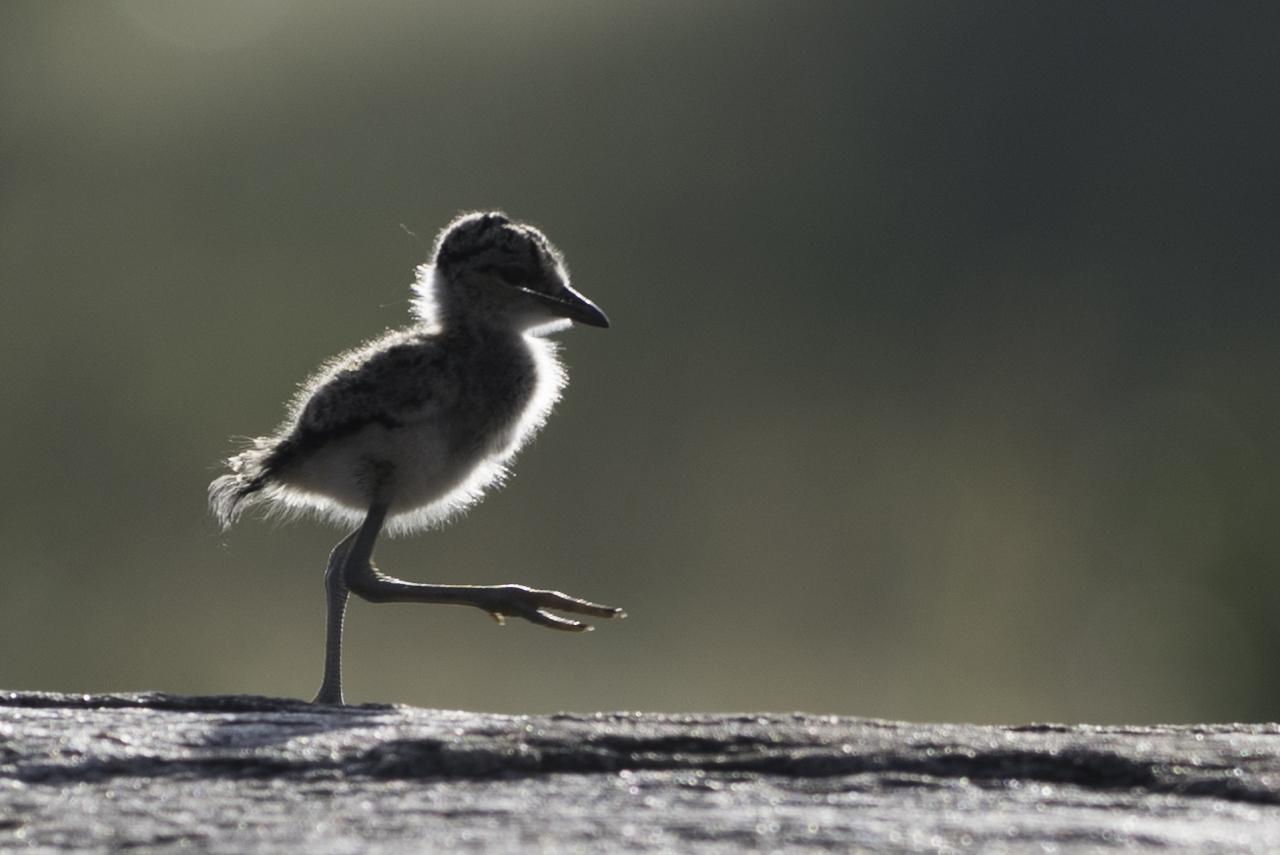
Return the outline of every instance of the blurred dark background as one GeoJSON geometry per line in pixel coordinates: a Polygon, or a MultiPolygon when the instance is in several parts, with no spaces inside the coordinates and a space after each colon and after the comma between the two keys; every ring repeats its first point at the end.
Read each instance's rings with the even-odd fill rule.
{"type": "Polygon", "coordinates": [[[0,14],[0,687],[81,692],[143,690],[312,696],[321,674],[324,559],[341,533],[309,523],[281,526],[249,520],[223,535],[205,512],[205,489],[236,437],[269,432],[296,386],[322,359],[407,320],[408,287],[437,230],[461,210],[497,208],[537,224],[566,252],[577,286],[611,315],[613,330],[575,329],[561,336],[574,382],[547,429],[521,457],[514,480],[450,529],[380,545],[379,564],[414,581],[535,584],[625,607],[632,617],[577,637],[443,607],[352,605],[347,626],[348,699],[520,712],[566,709],[789,710],[934,720],[1150,722],[1280,719],[1280,166],[1280,6],[1270,3],[818,3],[364,2],[9,2],[0,14]]]}

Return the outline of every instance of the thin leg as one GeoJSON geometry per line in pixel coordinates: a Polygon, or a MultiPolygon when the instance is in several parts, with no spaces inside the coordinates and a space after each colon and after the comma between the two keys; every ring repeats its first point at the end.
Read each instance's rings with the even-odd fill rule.
{"type": "Polygon", "coordinates": [[[324,680],[314,703],[342,704],[341,673],[341,646],[343,617],[349,591],[373,603],[402,602],[466,605],[483,609],[501,624],[505,617],[521,617],[541,626],[572,632],[591,631],[592,626],[550,613],[547,608],[602,618],[626,617],[622,609],[601,605],[553,591],[534,589],[519,585],[478,586],[417,584],[387,576],[374,567],[371,560],[374,545],[386,515],[387,507],[379,505],[371,508],[360,528],[337,545],[331,554],[326,575],[326,587],[329,605],[324,680]]]}
{"type": "Polygon", "coordinates": [[[353,573],[345,579],[352,592],[373,603],[406,602],[463,605],[477,607],[487,612],[501,625],[506,617],[522,617],[538,625],[569,632],[591,631],[595,628],[575,620],[560,617],[547,611],[552,609],[602,618],[626,617],[624,610],[568,596],[560,592],[536,589],[514,584],[489,586],[445,585],[411,583],[385,575],[369,564],[348,563],[347,568],[353,573]]]}
{"type": "Polygon", "coordinates": [[[327,602],[326,648],[323,681],[313,703],[340,705],[344,704],[341,677],[341,649],[344,618],[348,595],[348,588],[345,582],[346,566],[359,544],[366,547],[366,561],[385,515],[385,508],[375,508],[370,511],[361,527],[339,543],[331,552],[325,578],[327,602]]]}
{"type": "Polygon", "coordinates": [[[519,585],[475,586],[410,583],[384,574],[375,568],[370,559],[378,528],[370,528],[375,516],[379,529],[386,510],[374,508],[363,525],[343,566],[345,586],[353,593],[373,603],[400,602],[465,605],[483,609],[501,624],[505,617],[521,617],[539,625],[564,631],[581,632],[593,630],[591,626],[552,614],[546,610],[551,609],[602,618],[626,617],[622,609],[601,605],[553,591],[534,589],[519,585]]]}

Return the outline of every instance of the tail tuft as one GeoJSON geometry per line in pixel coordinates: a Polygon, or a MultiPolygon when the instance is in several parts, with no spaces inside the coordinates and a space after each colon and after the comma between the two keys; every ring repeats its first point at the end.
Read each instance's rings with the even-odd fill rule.
{"type": "Polygon", "coordinates": [[[214,480],[209,486],[209,506],[224,532],[238,518],[242,510],[242,504],[249,494],[238,475],[224,475],[214,480]]]}
{"type": "Polygon", "coordinates": [[[224,530],[230,527],[246,508],[256,504],[267,481],[261,448],[252,448],[230,458],[226,463],[232,469],[232,473],[218,477],[210,484],[208,493],[210,509],[224,530]]]}

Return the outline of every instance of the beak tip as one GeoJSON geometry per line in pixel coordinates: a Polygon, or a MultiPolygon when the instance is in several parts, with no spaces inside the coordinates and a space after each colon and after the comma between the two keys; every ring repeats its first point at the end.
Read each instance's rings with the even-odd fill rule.
{"type": "Polygon", "coordinates": [[[594,304],[584,299],[583,304],[579,306],[577,311],[568,315],[571,319],[586,325],[606,329],[610,327],[610,323],[605,313],[594,304]]]}

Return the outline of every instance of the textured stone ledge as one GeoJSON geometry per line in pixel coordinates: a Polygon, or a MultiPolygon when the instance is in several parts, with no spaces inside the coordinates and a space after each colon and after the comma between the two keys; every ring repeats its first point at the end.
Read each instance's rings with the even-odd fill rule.
{"type": "Polygon", "coordinates": [[[794,714],[608,714],[509,716],[388,706],[318,707],[301,701],[239,696],[195,697],[155,694],[84,696],[0,692],[0,851],[401,852],[443,849],[481,852],[732,851],[1135,851],[1280,852],[1280,726],[1105,727],[932,725],[794,714]]]}

